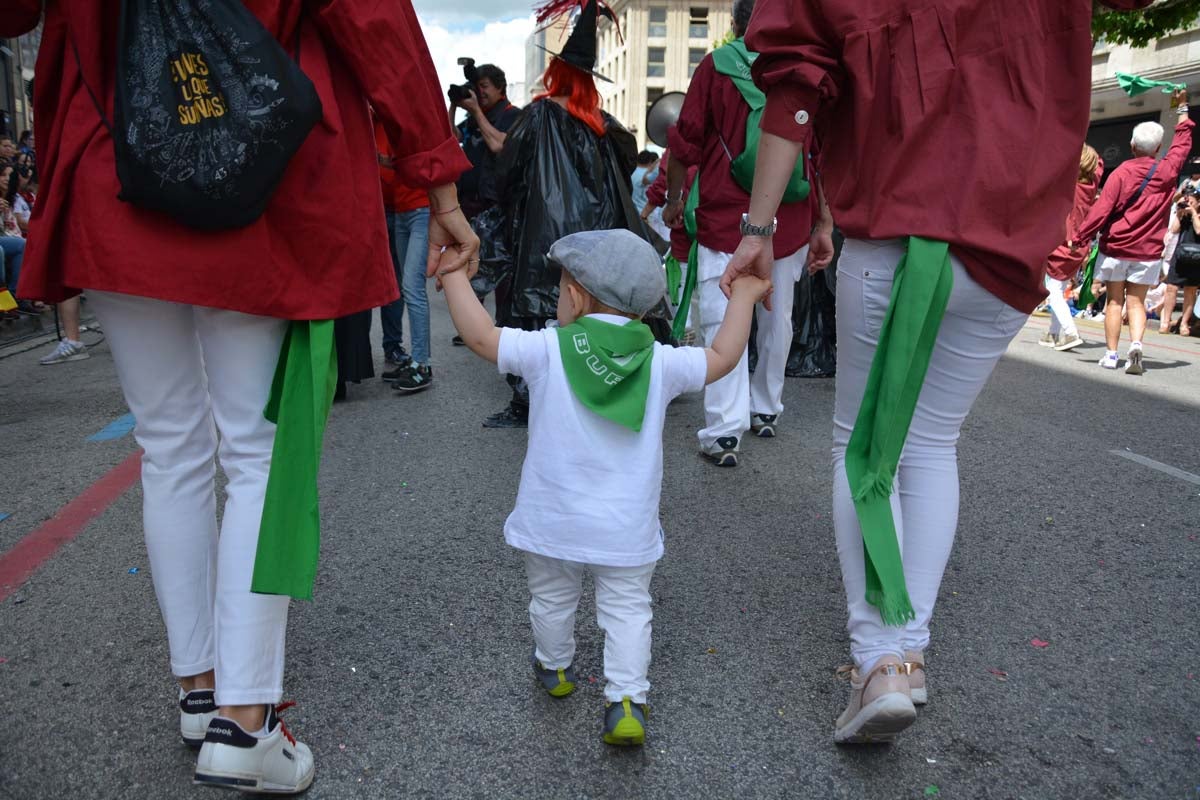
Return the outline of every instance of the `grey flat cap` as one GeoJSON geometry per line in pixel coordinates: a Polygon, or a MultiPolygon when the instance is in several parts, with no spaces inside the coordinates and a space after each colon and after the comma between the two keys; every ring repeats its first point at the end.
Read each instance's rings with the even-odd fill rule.
{"type": "Polygon", "coordinates": [[[666,283],[661,259],[652,246],[629,230],[617,229],[580,232],[563,237],[551,246],[547,258],[559,264],[584,288],[600,302],[616,310],[640,316],[651,310],[666,293],[666,283]]]}

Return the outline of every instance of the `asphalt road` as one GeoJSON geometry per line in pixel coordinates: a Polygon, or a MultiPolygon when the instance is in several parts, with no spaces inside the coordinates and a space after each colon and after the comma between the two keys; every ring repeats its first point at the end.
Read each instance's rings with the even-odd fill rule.
{"type": "MultiPolygon", "coordinates": [[[[504,405],[507,387],[489,366],[450,344],[449,319],[439,298],[434,305],[436,384],[420,396],[397,396],[378,380],[355,387],[331,419],[322,476],[324,543],[315,601],[292,606],[286,695],[300,703],[286,719],[317,756],[317,777],[309,798],[457,797],[1190,798],[1200,797],[1200,484],[1200,339],[1148,336],[1144,377],[1100,371],[1097,345],[1062,355],[1033,344],[1047,321],[1035,317],[1014,342],[965,426],[960,449],[963,496],[959,538],[945,579],[928,656],[931,699],[913,728],[894,746],[843,749],[832,744],[832,723],[847,693],[834,670],[848,660],[843,598],[829,517],[832,381],[788,380],[780,438],[748,442],[739,468],[719,471],[697,458],[694,435],[703,414],[699,396],[682,398],[667,415],[663,509],[668,551],[654,579],[655,615],[650,734],[643,750],[616,750],[601,743],[600,637],[590,601],[581,608],[578,669],[585,682],[573,698],[556,702],[538,691],[526,670],[530,645],[522,561],[502,542],[501,525],[513,502],[525,434],[480,429],[480,419],[504,405]],[[1147,458],[1184,473],[1164,472],[1111,451],[1147,458]]],[[[140,531],[140,490],[135,484],[0,605],[0,798],[166,798],[219,796],[189,783],[195,757],[178,742],[173,683],[140,531]]],[[[135,450],[132,436],[86,441],[125,412],[106,344],[87,361],[44,369],[35,362],[44,347],[0,358],[2,469],[0,556],[135,450]]]]}

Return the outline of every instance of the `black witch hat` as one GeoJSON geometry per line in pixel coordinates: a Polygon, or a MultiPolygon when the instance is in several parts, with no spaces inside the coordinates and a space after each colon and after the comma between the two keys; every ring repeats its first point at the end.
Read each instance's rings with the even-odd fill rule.
{"type": "Polygon", "coordinates": [[[567,13],[577,6],[580,10],[574,27],[561,52],[556,53],[541,45],[537,46],[574,67],[612,84],[611,79],[594,71],[597,53],[597,30],[598,16],[602,14],[612,20],[616,25],[616,17],[607,5],[600,6],[598,0],[551,0],[537,9],[537,19],[539,23],[567,13]]]}

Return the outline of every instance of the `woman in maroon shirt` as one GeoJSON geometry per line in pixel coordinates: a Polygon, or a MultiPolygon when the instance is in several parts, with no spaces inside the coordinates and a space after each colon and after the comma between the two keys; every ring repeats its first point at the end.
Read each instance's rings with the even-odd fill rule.
{"type": "Polygon", "coordinates": [[[1070,245],[1078,238],[1079,227],[1096,201],[1104,168],[1103,162],[1094,148],[1084,145],[1080,160],[1079,175],[1075,188],[1075,201],[1066,220],[1066,239],[1047,257],[1045,283],[1049,296],[1048,301],[1052,317],[1049,329],[1038,342],[1041,346],[1052,347],[1059,351],[1068,351],[1084,343],[1071,316],[1064,293],[1086,260],[1089,252],[1070,245]]]}
{"type": "Polygon", "coordinates": [[[167,630],[172,671],[180,683],[180,733],[186,743],[200,748],[196,781],[284,793],[303,790],[313,780],[313,755],[279,723],[274,705],[282,695],[284,641],[289,597],[250,592],[275,427],[263,414],[288,320],[327,320],[388,303],[398,295],[384,226],[368,100],[401,150],[395,168],[406,184],[427,189],[435,215],[430,225],[430,265],[445,269],[473,260],[477,242],[458,209],[454,181],[469,165],[449,130],[433,65],[410,2],[246,0],[246,6],[278,41],[296,43],[301,65],[320,97],[324,114],[293,158],[264,215],[246,227],[210,233],[185,228],[165,216],[120,202],[111,135],[87,92],[94,90],[111,120],[121,3],[117,0],[0,0],[0,36],[19,36],[44,19],[34,100],[42,184],[31,224],[21,288],[27,297],[58,302],[85,290],[104,327],[141,447],[145,534],[156,592],[167,630]],[[213,458],[218,457],[229,479],[222,523],[218,531],[213,458]]]}
{"type": "MultiPolygon", "coordinates": [[[[815,131],[820,141],[819,186],[823,191],[822,218],[813,234],[811,266],[829,264],[833,222],[848,236],[839,260],[837,307],[838,358],[834,443],[834,522],[849,613],[853,670],[850,703],[835,725],[835,742],[889,741],[913,722],[927,695],[924,659],[933,607],[955,533],[958,509],[956,442],[964,418],[1012,337],[1045,294],[1042,275],[1046,256],[1061,239],[1088,119],[1091,72],[1091,0],[1030,0],[1016,4],[974,0],[759,0],[746,42],[759,56],[752,73],[767,95],[749,224],[770,226],[789,174],[815,131]],[[924,376],[887,359],[899,347],[929,363],[924,376]],[[879,480],[862,484],[856,428],[871,432],[865,465],[879,480]],[[929,287],[914,303],[891,301],[910,286],[929,287]],[[890,487],[892,505],[877,516],[874,496],[890,487]],[[906,406],[880,388],[901,385],[906,406]],[[871,503],[871,524],[860,526],[859,513],[871,503]],[[899,598],[882,583],[898,574],[899,598]],[[904,259],[905,280],[892,285],[904,259]],[[856,455],[852,476],[846,452],[856,455]]],[[[770,275],[771,240],[744,236],[722,282],[727,287],[742,272],[770,275]]],[[[1151,0],[1103,0],[1112,7],[1144,7],[1151,0]]]]}

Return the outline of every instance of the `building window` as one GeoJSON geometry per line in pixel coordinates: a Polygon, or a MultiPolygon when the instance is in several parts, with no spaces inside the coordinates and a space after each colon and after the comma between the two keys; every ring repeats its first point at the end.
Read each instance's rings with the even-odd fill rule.
{"type": "Polygon", "coordinates": [[[696,8],[694,7],[690,9],[689,32],[689,38],[696,39],[708,39],[708,8],[696,8]]]}
{"type": "Polygon", "coordinates": [[[665,91],[663,88],[647,88],[647,111],[656,101],[662,97],[665,91]]]}
{"type": "Polygon", "coordinates": [[[648,58],[647,77],[665,77],[665,48],[657,47],[648,48],[648,58]]]}
{"type": "Polygon", "coordinates": [[[689,67],[688,74],[690,79],[693,76],[698,66],[703,59],[706,53],[705,49],[701,48],[689,48],[689,67]]]}
{"type": "Polygon", "coordinates": [[[667,8],[662,6],[651,6],[649,9],[649,27],[648,36],[652,38],[667,38],[667,8]]]}

